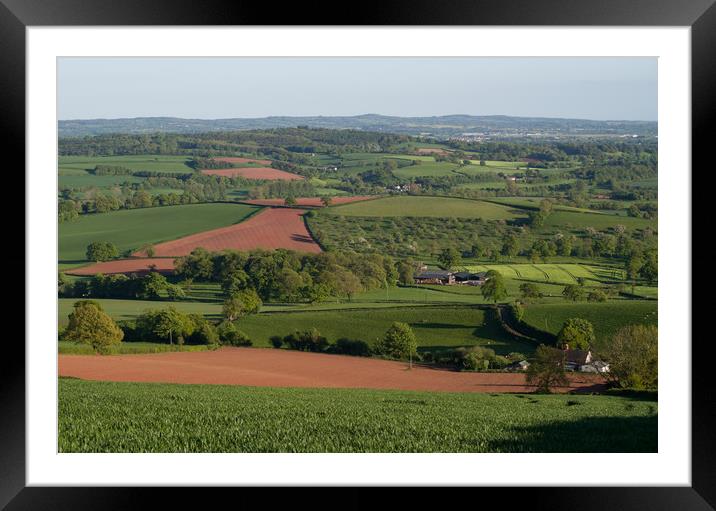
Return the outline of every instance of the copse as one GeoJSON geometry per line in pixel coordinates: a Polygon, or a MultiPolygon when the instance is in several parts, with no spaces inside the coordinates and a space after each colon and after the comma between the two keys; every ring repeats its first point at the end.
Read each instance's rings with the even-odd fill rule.
{"type": "Polygon", "coordinates": [[[241,252],[230,250],[213,253],[197,248],[189,255],[177,259],[175,272],[182,278],[194,281],[208,281],[221,283],[222,289],[227,297],[239,291],[253,289],[263,301],[296,302],[314,303],[332,297],[345,297],[349,299],[358,292],[395,285],[399,277],[398,268],[395,261],[389,256],[378,254],[359,254],[352,252],[324,252],[317,254],[308,254],[282,249],[272,251],[260,250],[241,252]]]}
{"type": "Polygon", "coordinates": [[[119,252],[116,246],[110,242],[96,241],[98,242],[93,242],[88,245],[86,251],[86,256],[88,260],[96,262],[107,261],[119,256],[119,252]]]}
{"type": "Polygon", "coordinates": [[[550,393],[553,388],[557,386],[564,386],[568,385],[568,380],[565,371],[564,355],[560,350],[543,345],[541,345],[536,349],[535,354],[528,367],[526,377],[527,384],[537,386],[536,393],[550,393]]]}
{"type": "Polygon", "coordinates": [[[69,323],[63,335],[63,339],[77,343],[90,345],[98,353],[105,353],[114,345],[120,344],[124,336],[123,332],[109,315],[104,312],[98,303],[90,300],[83,300],[75,303],[73,312],[69,314],[69,323]]]}

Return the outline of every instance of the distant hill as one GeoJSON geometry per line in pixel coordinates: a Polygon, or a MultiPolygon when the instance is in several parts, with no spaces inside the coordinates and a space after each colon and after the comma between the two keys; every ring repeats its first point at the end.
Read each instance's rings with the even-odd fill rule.
{"type": "Polygon", "coordinates": [[[373,114],[355,116],[334,116],[241,118],[205,120],[168,117],[147,117],[116,119],[60,120],[58,124],[59,137],[73,137],[115,133],[150,133],[157,132],[190,133],[220,131],[280,128],[302,126],[316,128],[351,129],[446,138],[454,137],[503,139],[516,138],[569,138],[589,136],[613,137],[636,136],[654,137],[657,133],[657,123],[650,121],[603,121],[571,119],[528,117],[452,115],[425,117],[398,117],[373,114]]]}

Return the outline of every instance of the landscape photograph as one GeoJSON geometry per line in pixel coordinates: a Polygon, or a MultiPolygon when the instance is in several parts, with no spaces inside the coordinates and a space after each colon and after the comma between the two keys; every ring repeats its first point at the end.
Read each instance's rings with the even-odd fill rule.
{"type": "Polygon", "coordinates": [[[59,453],[658,453],[658,164],[657,59],[644,57],[234,58],[72,58],[57,59],[57,265],[58,449],[59,453]]]}

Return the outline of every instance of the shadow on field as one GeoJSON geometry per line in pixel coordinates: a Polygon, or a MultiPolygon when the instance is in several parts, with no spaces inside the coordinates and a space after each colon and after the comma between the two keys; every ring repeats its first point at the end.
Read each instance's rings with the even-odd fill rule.
{"type": "MultiPolygon", "coordinates": [[[[490,441],[487,451],[508,452],[658,452],[658,417],[655,412],[652,416],[618,417],[593,417],[573,421],[551,422],[534,426],[513,426],[509,432],[510,440],[502,439],[490,441]]],[[[539,402],[536,406],[535,413],[539,408],[539,402]]]]}

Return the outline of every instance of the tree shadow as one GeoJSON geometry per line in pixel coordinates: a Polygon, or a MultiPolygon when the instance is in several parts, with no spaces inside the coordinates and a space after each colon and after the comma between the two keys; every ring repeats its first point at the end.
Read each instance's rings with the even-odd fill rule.
{"type": "MultiPolygon", "coordinates": [[[[544,424],[525,426],[513,426],[508,433],[509,439],[500,439],[488,441],[488,451],[493,452],[606,452],[614,453],[627,452],[658,452],[658,414],[646,416],[616,417],[592,417],[569,421],[554,421],[544,424]]],[[[540,402],[535,400],[536,412],[540,402]]]]}

